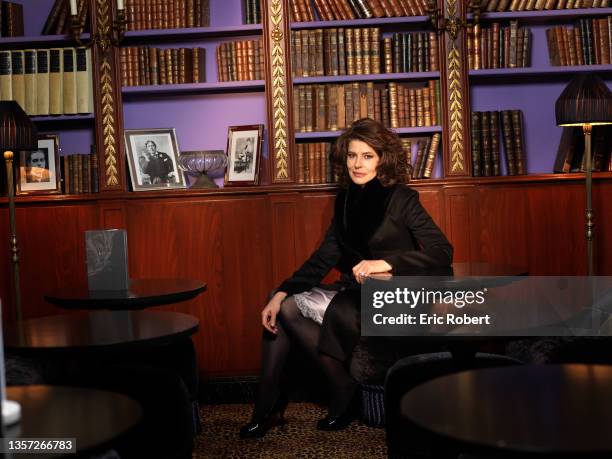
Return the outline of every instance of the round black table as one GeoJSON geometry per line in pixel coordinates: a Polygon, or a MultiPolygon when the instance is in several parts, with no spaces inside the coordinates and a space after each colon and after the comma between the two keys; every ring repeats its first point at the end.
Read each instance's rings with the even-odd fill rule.
{"type": "Polygon", "coordinates": [[[159,346],[171,343],[195,333],[198,329],[199,323],[196,317],[182,313],[165,311],[89,311],[36,318],[23,321],[21,328],[13,327],[6,332],[5,341],[6,349],[23,350],[64,350],[71,351],[99,349],[104,350],[119,350],[159,346]]]}
{"type": "Polygon", "coordinates": [[[189,300],[206,290],[206,285],[203,281],[188,279],[131,279],[129,290],[106,291],[91,291],[84,287],[66,286],[56,291],[44,295],[45,300],[50,303],[66,309],[111,309],[115,310],[136,309],[141,309],[153,306],[165,305],[189,300]]]}
{"type": "MultiPolygon", "coordinates": [[[[7,399],[19,402],[21,406],[21,421],[5,430],[5,437],[18,439],[35,438],[76,439],[76,450],[78,454],[93,450],[110,449],[113,445],[113,440],[125,433],[138,424],[142,415],[141,407],[137,402],[123,395],[107,391],[61,386],[15,386],[7,388],[7,399]]],[[[25,454],[21,455],[13,454],[13,457],[61,457],[62,455],[25,454]]],[[[74,453],[65,455],[74,457],[74,453]]]]}
{"type": "Polygon", "coordinates": [[[553,456],[568,455],[583,457],[590,455],[605,456],[612,454],[612,436],[609,429],[612,424],[612,366],[570,364],[566,365],[536,365],[472,370],[437,378],[415,388],[404,395],[401,404],[401,413],[403,417],[454,444],[458,452],[505,452],[509,453],[553,456]]]}

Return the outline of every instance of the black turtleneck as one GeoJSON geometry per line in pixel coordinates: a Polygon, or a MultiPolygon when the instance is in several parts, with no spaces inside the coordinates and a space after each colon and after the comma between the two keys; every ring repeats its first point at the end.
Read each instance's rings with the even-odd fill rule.
{"type": "Polygon", "coordinates": [[[359,253],[363,259],[371,259],[371,254],[368,247],[369,240],[381,224],[385,214],[393,186],[384,187],[377,177],[362,186],[351,183],[346,192],[343,202],[341,231],[348,246],[359,253]]]}

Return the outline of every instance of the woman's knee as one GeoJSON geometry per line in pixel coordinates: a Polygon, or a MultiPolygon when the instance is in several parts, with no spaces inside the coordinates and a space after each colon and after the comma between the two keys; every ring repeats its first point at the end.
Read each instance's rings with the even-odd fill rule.
{"type": "Polygon", "coordinates": [[[299,312],[297,305],[293,296],[289,296],[281,303],[281,307],[279,313],[279,318],[281,322],[285,323],[294,322],[298,318],[299,312]]]}
{"type": "Polygon", "coordinates": [[[327,309],[325,313],[325,321],[333,323],[340,321],[344,323],[352,318],[356,318],[360,314],[359,303],[359,297],[352,293],[345,292],[341,292],[334,297],[327,309]]]}

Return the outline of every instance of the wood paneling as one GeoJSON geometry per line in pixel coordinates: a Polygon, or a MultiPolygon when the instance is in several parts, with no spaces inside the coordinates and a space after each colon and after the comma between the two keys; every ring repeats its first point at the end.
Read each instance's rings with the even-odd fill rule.
{"type": "MultiPolygon", "coordinates": [[[[124,225],[128,232],[130,273],[133,278],[156,277],[187,277],[200,279],[208,283],[208,290],[194,300],[165,308],[193,314],[200,319],[201,328],[194,338],[202,377],[256,374],[259,368],[261,327],[260,313],[269,292],[300,265],[320,243],[333,214],[334,193],[330,190],[275,193],[267,189],[258,193],[195,196],[133,194],[127,199],[106,199],[82,201],[19,202],[17,216],[25,317],[34,317],[62,312],[42,300],[42,295],[54,287],[85,283],[84,230],[124,225]]],[[[527,269],[532,274],[585,274],[586,256],[584,234],[584,183],[579,181],[547,182],[483,183],[472,186],[417,186],[423,204],[454,245],[456,261],[488,261],[511,264],[527,269]]],[[[598,275],[612,275],[612,181],[596,181],[594,189],[595,232],[598,275]]],[[[0,212],[0,236],[5,248],[0,251],[0,296],[6,309],[12,309],[12,281],[8,249],[8,212],[4,204],[0,212]]]]}

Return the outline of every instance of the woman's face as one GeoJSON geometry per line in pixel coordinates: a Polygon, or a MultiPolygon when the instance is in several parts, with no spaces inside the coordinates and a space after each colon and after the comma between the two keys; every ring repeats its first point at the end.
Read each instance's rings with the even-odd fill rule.
{"type": "Polygon", "coordinates": [[[352,140],[349,144],[347,155],[347,166],[350,178],[356,185],[363,185],[377,176],[377,167],[380,161],[380,158],[376,151],[366,143],[358,140],[352,140]]]}

